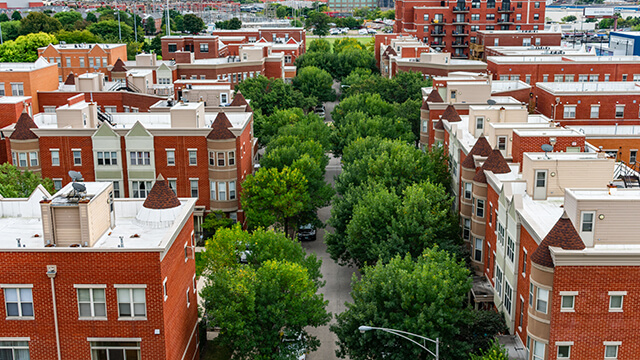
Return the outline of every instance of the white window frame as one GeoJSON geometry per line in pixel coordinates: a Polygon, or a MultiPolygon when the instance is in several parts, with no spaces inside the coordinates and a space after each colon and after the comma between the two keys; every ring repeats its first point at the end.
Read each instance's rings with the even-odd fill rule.
{"type": "Polygon", "coordinates": [[[11,83],[12,96],[24,96],[24,84],[21,82],[17,82],[15,83],[11,83]]]}
{"type": "Polygon", "coordinates": [[[513,289],[509,283],[507,279],[505,279],[504,288],[504,295],[503,304],[509,317],[511,317],[512,311],[512,306],[513,300],[512,302],[513,294],[513,289]]]}
{"type": "Polygon", "coordinates": [[[147,318],[146,288],[146,284],[129,284],[127,285],[114,285],[117,291],[118,316],[118,320],[146,320],[147,318]],[[138,291],[141,290],[144,296],[144,315],[136,315],[135,310],[135,305],[140,303],[134,302],[134,291],[138,291]],[[120,291],[126,291],[128,290],[129,294],[129,302],[121,302],[120,297],[120,291]],[[122,315],[121,304],[125,304],[130,307],[131,315],[122,315]]]}
{"type": "Polygon", "coordinates": [[[191,304],[190,297],[190,288],[188,287],[186,291],[186,307],[189,308],[191,304]]]}
{"type": "Polygon", "coordinates": [[[627,293],[626,291],[610,291],[608,292],[609,298],[609,312],[623,312],[624,301],[624,297],[628,294],[627,293]],[[614,297],[616,298],[620,297],[620,306],[618,307],[613,307],[612,304],[614,297]]]}
{"type": "Polygon", "coordinates": [[[168,294],[167,283],[168,279],[166,276],[163,281],[163,297],[165,302],[168,298],[168,294]]]}
{"type": "Polygon", "coordinates": [[[591,233],[594,231],[595,223],[595,211],[581,211],[580,220],[580,232],[587,232],[591,233]],[[591,221],[585,221],[585,215],[591,215],[591,221]],[[585,230],[584,226],[587,224],[591,224],[591,228],[589,230],[585,230]]]}
{"type": "Polygon", "coordinates": [[[599,113],[600,105],[591,105],[590,114],[590,118],[593,119],[598,119],[599,117],[599,113]]]}
{"type": "Polygon", "coordinates": [[[227,188],[226,190],[227,185],[226,182],[218,182],[217,185],[218,185],[217,190],[217,196],[219,201],[228,201],[227,196],[227,188]]]}
{"type": "Polygon", "coordinates": [[[29,166],[31,167],[35,167],[39,165],[38,153],[36,152],[29,152],[29,166]]]}
{"type": "Polygon", "coordinates": [[[130,188],[132,198],[137,198],[141,199],[147,197],[153,185],[153,182],[149,180],[132,180],[131,183],[131,190],[130,188]],[[145,187],[144,192],[144,197],[140,196],[141,193],[140,186],[141,183],[144,183],[145,187]],[[137,195],[136,197],[134,192],[138,192],[138,197],[137,195]]]}
{"type": "Polygon", "coordinates": [[[72,149],[73,162],[73,166],[82,166],[82,153],[81,149],[72,149]],[[80,156],[75,156],[78,155],[80,156]]]}
{"type": "Polygon", "coordinates": [[[229,200],[236,200],[237,196],[236,185],[236,181],[234,180],[228,182],[228,190],[229,200]]]}
{"type": "Polygon", "coordinates": [[[188,149],[188,160],[189,166],[197,166],[197,149],[188,149]]]}
{"type": "Polygon", "coordinates": [[[478,262],[482,262],[483,260],[483,252],[484,240],[481,238],[474,238],[474,252],[473,257],[474,255],[474,261],[478,262]],[[477,246],[480,245],[479,247],[477,246]]]}
{"type": "Polygon", "coordinates": [[[62,188],[63,184],[62,182],[62,178],[53,178],[52,180],[54,184],[54,188],[57,192],[58,191],[62,188]],[[59,186],[56,185],[59,184],[59,186]]]}
{"type": "Polygon", "coordinates": [[[563,110],[563,118],[566,119],[575,119],[576,115],[576,105],[564,105],[563,110]]]}
{"type": "Polygon", "coordinates": [[[21,167],[28,167],[29,164],[28,159],[28,154],[25,152],[18,152],[18,166],[21,167]]]}
{"type": "Polygon", "coordinates": [[[618,358],[619,348],[621,346],[622,342],[616,341],[604,341],[603,344],[605,348],[605,352],[604,357],[606,359],[616,359],[618,358]],[[615,356],[607,356],[607,348],[610,348],[615,349],[615,356]]]}
{"type": "Polygon", "coordinates": [[[0,350],[11,350],[12,359],[17,359],[30,358],[29,346],[30,338],[28,337],[11,337],[7,338],[2,338],[2,343],[8,343],[5,345],[0,345],[0,350]],[[18,355],[16,355],[16,351],[19,351],[18,355]],[[27,355],[27,357],[24,356],[27,355]]]}
{"type": "Polygon", "coordinates": [[[78,307],[78,320],[107,320],[106,292],[106,284],[73,284],[76,291],[78,307]],[[85,304],[89,304],[90,308],[90,315],[84,317],[81,313],[81,309],[80,305],[84,303],[85,304]],[[99,290],[103,291],[104,298],[104,302],[96,302],[94,298],[95,295],[94,290],[99,290]],[[90,295],[89,301],[80,301],[80,290],[88,290],[90,295]],[[101,304],[104,306],[104,316],[100,315],[100,316],[95,315],[96,313],[96,306],[101,304]]]}
{"type": "Polygon", "coordinates": [[[526,277],[527,262],[528,258],[528,253],[527,251],[523,246],[522,268],[522,272],[521,273],[523,277],[526,277]]]}
{"type": "Polygon", "coordinates": [[[235,151],[229,151],[227,154],[227,165],[230,166],[234,166],[235,164],[235,151]]]}
{"type": "Polygon", "coordinates": [[[5,309],[6,319],[9,320],[17,319],[24,320],[33,320],[35,317],[35,312],[33,300],[33,284],[0,284],[0,286],[3,290],[3,294],[5,302],[5,309]],[[8,304],[11,303],[18,303],[18,315],[9,315],[8,304]],[[15,290],[17,300],[9,302],[8,303],[7,290],[15,290]],[[23,304],[31,304],[31,311],[32,315],[23,315],[23,304]],[[31,299],[30,301],[22,300],[23,295],[21,294],[21,290],[29,290],[31,299]]]}
{"type": "Polygon", "coordinates": [[[544,355],[546,350],[546,344],[542,342],[536,341],[538,340],[533,340],[532,358],[532,360],[543,360],[545,359],[544,355]],[[538,345],[541,347],[541,354],[536,350],[540,349],[538,345]]]}
{"type": "Polygon", "coordinates": [[[508,259],[512,265],[515,264],[515,243],[509,234],[507,234],[507,245],[506,254],[508,259]]]}
{"type": "Polygon", "coordinates": [[[575,303],[576,297],[579,293],[576,291],[560,291],[559,294],[561,296],[560,307],[560,311],[563,312],[575,312],[575,303]],[[571,306],[565,306],[564,302],[565,298],[571,298],[571,306]]]}
{"type": "Polygon", "coordinates": [[[484,210],[485,204],[485,200],[481,199],[476,199],[476,204],[475,213],[476,217],[483,218],[485,217],[485,208],[484,210]],[[479,215],[479,212],[483,213],[481,214],[483,215],[479,215]],[[481,207],[480,205],[480,201],[482,205],[481,207]]]}
{"type": "Polygon", "coordinates": [[[191,178],[189,179],[190,185],[190,197],[198,198],[199,196],[199,187],[198,183],[199,179],[197,178],[191,178]],[[194,190],[195,192],[195,197],[194,194],[194,190]],[[195,183],[195,187],[194,189],[194,185],[195,183]]]}
{"type": "Polygon", "coordinates": [[[507,149],[507,136],[498,136],[497,139],[497,145],[499,150],[506,151],[507,149]]]}
{"type": "Polygon", "coordinates": [[[494,287],[499,299],[503,298],[502,297],[502,289],[503,291],[502,284],[504,274],[502,270],[496,261],[496,265],[494,277],[494,287]]]}
{"type": "Polygon", "coordinates": [[[560,359],[570,359],[571,355],[571,349],[574,343],[572,342],[556,342],[555,344],[557,348],[557,358],[560,359]],[[568,350],[567,356],[560,356],[560,349],[561,347],[565,347],[569,349],[568,350]]]}
{"type": "Polygon", "coordinates": [[[216,155],[216,166],[221,167],[225,167],[226,165],[226,161],[225,152],[217,152],[216,155]],[[222,155],[222,158],[220,158],[220,155],[222,155]]]}
{"type": "Polygon", "coordinates": [[[547,314],[549,310],[549,294],[551,292],[547,289],[539,288],[541,287],[535,287],[537,288],[536,295],[536,305],[535,310],[541,313],[547,314]],[[542,307],[541,304],[544,304],[544,311],[541,310],[542,307]]]}
{"type": "Polygon", "coordinates": [[[166,149],[167,162],[167,166],[175,166],[175,149],[166,149]]]}
{"type": "Polygon", "coordinates": [[[131,166],[147,166],[151,165],[151,152],[149,151],[129,151],[129,161],[131,166]]]}
{"type": "Polygon", "coordinates": [[[473,199],[472,198],[472,189],[473,184],[470,182],[463,182],[463,191],[464,199],[469,200],[473,199]]]}
{"type": "Polygon", "coordinates": [[[624,104],[616,104],[615,107],[615,118],[624,118],[624,114],[625,106],[624,104]],[[618,116],[619,108],[621,108],[622,109],[621,114],[622,115],[618,116]]]}

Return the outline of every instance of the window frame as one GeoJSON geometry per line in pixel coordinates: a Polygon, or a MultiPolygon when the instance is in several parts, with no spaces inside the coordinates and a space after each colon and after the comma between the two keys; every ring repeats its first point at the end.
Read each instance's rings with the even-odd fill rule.
{"type": "Polygon", "coordinates": [[[625,106],[624,104],[616,104],[615,107],[615,118],[624,118],[624,114],[625,106]],[[622,108],[620,115],[618,109],[621,108],[622,108]]]}
{"type": "Polygon", "coordinates": [[[102,284],[99,285],[95,284],[73,284],[76,291],[78,310],[78,320],[107,320],[108,316],[107,314],[106,297],[106,285],[102,284]],[[88,290],[90,295],[89,301],[80,301],[80,290],[88,290]],[[81,304],[89,304],[90,308],[90,315],[86,316],[82,316],[81,304]],[[103,293],[103,302],[95,302],[95,295],[94,291],[101,290],[103,293]],[[104,315],[96,315],[96,305],[101,304],[104,306],[104,315]]]}
{"type": "Polygon", "coordinates": [[[592,233],[594,232],[595,224],[595,211],[581,211],[580,218],[580,233],[587,232],[592,233]],[[585,215],[591,215],[591,220],[589,221],[585,221],[585,215]],[[589,230],[585,230],[584,226],[588,224],[590,224],[590,228],[589,230]]]}
{"type": "Polygon", "coordinates": [[[481,238],[476,238],[478,237],[474,238],[474,261],[482,263],[483,259],[484,248],[484,240],[481,238]],[[480,247],[477,246],[480,245],[480,247]]]}
{"type": "Polygon", "coordinates": [[[167,166],[175,166],[175,149],[165,149],[166,151],[167,162],[167,166]]]}
{"type": "Polygon", "coordinates": [[[147,320],[148,313],[147,309],[146,292],[146,284],[130,284],[128,285],[113,285],[116,289],[117,300],[118,314],[118,320],[147,320]],[[144,315],[136,315],[135,305],[140,303],[134,301],[134,291],[142,291],[144,298],[144,315]],[[121,301],[120,296],[120,291],[128,291],[129,295],[129,301],[125,302],[121,301]],[[123,315],[122,311],[121,304],[127,304],[132,315],[123,315]]]}
{"type": "Polygon", "coordinates": [[[188,149],[188,162],[189,166],[197,166],[197,149],[188,149]]]}
{"type": "Polygon", "coordinates": [[[5,314],[7,320],[33,320],[35,317],[35,311],[33,297],[33,284],[5,284],[1,286],[3,293],[5,305],[5,314]],[[18,315],[10,315],[9,306],[10,302],[12,305],[13,303],[17,304],[18,315]],[[15,291],[16,295],[16,301],[8,301],[7,290],[11,290],[15,291]],[[31,315],[24,315],[23,304],[30,304],[31,310],[31,315]],[[23,295],[21,290],[28,290],[30,293],[30,301],[22,300],[23,295]]]}
{"type": "Polygon", "coordinates": [[[564,105],[563,108],[563,118],[566,119],[575,119],[576,117],[576,110],[577,106],[575,105],[564,105]]]}
{"type": "Polygon", "coordinates": [[[199,179],[195,178],[191,178],[190,180],[189,178],[190,186],[190,193],[191,197],[195,198],[199,198],[199,183],[198,185],[199,179]],[[194,186],[194,182],[195,184],[195,189],[194,186]],[[195,197],[194,194],[194,190],[195,192],[195,197]]]}
{"type": "Polygon", "coordinates": [[[619,346],[622,344],[618,342],[615,343],[611,342],[604,342],[603,345],[605,346],[605,350],[604,359],[617,359],[618,357],[619,350],[619,346]],[[607,356],[607,348],[614,348],[615,350],[615,356],[607,356]]]}
{"type": "Polygon", "coordinates": [[[536,287],[536,296],[535,307],[536,311],[545,314],[547,314],[549,310],[549,296],[550,290],[539,287],[536,287]],[[541,310],[542,305],[541,307],[542,302],[544,305],[544,310],[545,311],[541,310]],[[545,294],[545,296],[541,296],[541,294],[545,294]]]}
{"type": "Polygon", "coordinates": [[[480,218],[484,218],[485,214],[484,213],[484,205],[485,200],[476,198],[476,202],[475,215],[480,218]]]}
{"type": "Polygon", "coordinates": [[[11,355],[14,360],[18,358],[22,359],[25,354],[24,350],[30,359],[31,357],[29,346],[30,338],[21,338],[15,337],[17,338],[4,338],[2,343],[12,343],[5,345],[0,345],[0,350],[11,350],[11,355]],[[20,357],[16,356],[16,351],[20,351],[22,353],[20,357]]]}
{"type": "Polygon", "coordinates": [[[608,311],[611,312],[623,312],[624,301],[624,297],[627,295],[627,291],[610,291],[608,292],[609,300],[609,306],[608,311]],[[617,307],[612,306],[612,305],[614,298],[620,298],[620,303],[619,307],[615,306],[617,307]]]}
{"type": "Polygon", "coordinates": [[[600,105],[594,105],[592,104],[590,108],[590,118],[593,119],[599,119],[600,117],[599,113],[600,107],[600,105]],[[596,110],[595,112],[594,114],[594,110],[596,110]]]}

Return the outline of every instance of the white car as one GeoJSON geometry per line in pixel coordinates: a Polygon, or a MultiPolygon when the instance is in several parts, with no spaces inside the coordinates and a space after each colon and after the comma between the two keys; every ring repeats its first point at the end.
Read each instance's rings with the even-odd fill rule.
{"type": "Polygon", "coordinates": [[[368,34],[375,34],[378,32],[374,29],[370,28],[369,30],[368,28],[368,34]]]}
{"type": "Polygon", "coordinates": [[[359,29],[358,32],[360,35],[367,35],[368,33],[367,29],[362,28],[364,29],[359,29]]]}
{"type": "Polygon", "coordinates": [[[336,28],[332,28],[331,30],[330,28],[330,35],[339,35],[341,32],[341,30],[336,28]]]}

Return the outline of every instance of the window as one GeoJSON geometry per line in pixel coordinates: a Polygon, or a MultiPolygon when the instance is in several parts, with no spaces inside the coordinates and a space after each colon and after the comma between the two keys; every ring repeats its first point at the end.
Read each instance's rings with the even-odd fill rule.
{"type": "Polygon", "coordinates": [[[222,166],[221,167],[225,166],[225,157],[224,152],[218,152],[217,155],[218,162],[218,166],[222,166]]]}
{"type": "Polygon", "coordinates": [[[469,219],[464,219],[463,222],[463,239],[468,241],[470,238],[470,232],[471,220],[469,219]]]}
{"type": "Polygon", "coordinates": [[[584,232],[592,232],[593,230],[594,221],[595,213],[593,212],[582,212],[581,221],[581,231],[584,232]]]}
{"type": "Polygon", "coordinates": [[[617,359],[618,357],[618,349],[619,345],[605,345],[605,359],[617,359]]]}
{"type": "Polygon", "coordinates": [[[548,298],[549,292],[550,291],[541,288],[537,288],[536,305],[536,311],[542,312],[543,313],[547,313],[548,298]]]}
{"type": "Polygon", "coordinates": [[[29,345],[28,341],[0,341],[0,359],[15,360],[26,360],[30,359],[29,349],[29,345]]]}
{"type": "Polygon", "coordinates": [[[211,181],[210,184],[210,196],[211,200],[215,200],[217,199],[216,194],[216,183],[215,181],[211,181]]]}
{"type": "Polygon", "coordinates": [[[27,167],[27,153],[21,152],[19,152],[18,155],[19,163],[19,167],[27,167]]]}
{"type": "Polygon", "coordinates": [[[150,152],[146,151],[133,151],[131,152],[130,153],[130,157],[131,165],[150,165],[150,152]]]}
{"type": "Polygon", "coordinates": [[[471,14],[471,21],[479,21],[480,17],[480,15],[478,14],[471,14]]]}
{"type": "Polygon", "coordinates": [[[549,78],[548,74],[544,74],[543,77],[543,82],[548,82],[548,76],[549,78]]]}
{"type": "Polygon", "coordinates": [[[568,106],[570,105],[565,105],[564,108],[564,118],[568,119],[572,119],[576,117],[575,116],[576,106],[574,105],[568,106]]]}
{"type": "Polygon", "coordinates": [[[640,82],[640,74],[633,74],[633,81],[636,82],[640,82]]]}
{"type": "Polygon", "coordinates": [[[590,118],[599,118],[599,106],[597,105],[591,105],[590,118]]]}
{"type": "Polygon", "coordinates": [[[123,318],[146,317],[146,309],[145,288],[117,288],[119,318],[123,318]]]}
{"type": "Polygon", "coordinates": [[[177,179],[173,178],[175,179],[168,179],[168,185],[171,190],[175,193],[177,194],[177,179]]]}
{"type": "Polygon", "coordinates": [[[201,43],[200,46],[200,52],[203,53],[208,53],[209,51],[209,45],[205,43],[201,43]]]}
{"type": "Polygon", "coordinates": [[[540,2],[534,2],[534,7],[535,9],[539,9],[540,7],[540,2]]]}
{"type": "Polygon", "coordinates": [[[501,246],[505,246],[504,245],[505,229],[502,224],[498,221],[498,239],[501,246]]]}
{"type": "Polygon", "coordinates": [[[574,309],[575,299],[575,295],[571,294],[569,294],[563,295],[561,291],[561,311],[573,311],[574,309]]]}
{"type": "Polygon", "coordinates": [[[533,306],[534,292],[534,285],[530,283],[529,292],[529,306],[533,306]]]}
{"type": "Polygon", "coordinates": [[[171,52],[176,52],[177,50],[177,44],[168,44],[168,51],[171,52]]]}
{"type": "Polygon", "coordinates": [[[101,317],[106,318],[106,305],[105,288],[90,288],[78,287],[77,287],[79,318],[90,318],[101,317]]]}
{"type": "Polygon", "coordinates": [[[509,75],[500,75],[500,81],[508,81],[509,79],[509,75]]]}
{"type": "Polygon", "coordinates": [[[482,218],[484,217],[484,200],[477,199],[476,202],[476,216],[482,218]]]}
{"type": "Polygon", "coordinates": [[[466,182],[463,183],[464,194],[464,198],[467,199],[472,199],[472,183],[466,182]]]}
{"type": "Polygon", "coordinates": [[[526,75],[525,76],[525,83],[530,84],[531,84],[531,76],[532,75],[528,74],[526,75]]]}
{"type": "Polygon", "coordinates": [[[574,75],[572,74],[569,74],[565,75],[565,82],[574,82],[574,75]]]}
{"type": "Polygon", "coordinates": [[[556,75],[558,74],[554,75],[554,82],[563,82],[564,79],[564,75],[556,75]]]}
{"type": "Polygon", "coordinates": [[[494,280],[495,284],[495,289],[500,299],[502,296],[502,288],[503,274],[501,269],[497,263],[496,264],[496,268],[494,280]]]}
{"type": "Polygon", "coordinates": [[[429,21],[429,14],[424,14],[423,17],[423,21],[429,21]]]}
{"type": "Polygon", "coordinates": [[[599,78],[599,75],[595,74],[597,75],[590,75],[589,78],[589,82],[598,82],[599,78]]]}
{"type": "Polygon", "coordinates": [[[57,191],[61,189],[62,187],[62,179],[53,179],[54,189],[57,191]]]}
{"type": "Polygon", "coordinates": [[[486,28],[486,30],[494,30],[494,26],[491,26],[487,25],[486,28]]]}
{"type": "Polygon", "coordinates": [[[476,117],[476,129],[478,130],[482,130],[483,128],[484,118],[482,117],[476,117]]]}
{"type": "Polygon", "coordinates": [[[113,194],[115,198],[120,198],[120,182],[116,180],[112,182],[113,186],[113,194]]]}
{"type": "Polygon", "coordinates": [[[545,344],[537,341],[533,340],[533,360],[542,360],[544,359],[545,349],[545,344]]]}
{"type": "Polygon", "coordinates": [[[514,242],[510,236],[507,236],[507,256],[511,263],[514,263],[514,246],[515,246],[514,242]]]}
{"type": "Polygon", "coordinates": [[[33,166],[38,166],[38,159],[37,152],[30,152],[29,154],[30,166],[35,167],[33,166]]]}
{"type": "Polygon", "coordinates": [[[519,325],[520,330],[522,330],[524,314],[524,300],[521,296],[520,299],[520,306],[519,321],[519,325]]]}
{"type": "Polygon", "coordinates": [[[66,57],[66,67],[71,67],[71,59],[70,57],[66,57]]]}
{"type": "MultiPolygon", "coordinates": [[[[495,18],[495,14],[486,14],[486,20],[494,20],[495,18]]],[[[496,38],[495,40],[497,41],[498,39],[496,38]]]]}
{"type": "Polygon", "coordinates": [[[11,85],[12,91],[12,95],[15,96],[24,96],[24,90],[23,83],[12,83],[11,85]]]}
{"type": "Polygon", "coordinates": [[[506,146],[507,138],[506,136],[500,136],[497,138],[498,142],[498,149],[504,151],[506,150],[506,146]]]}
{"type": "Polygon", "coordinates": [[[479,26],[477,25],[471,25],[471,29],[470,29],[473,33],[473,31],[477,31],[479,30],[479,26]]]}
{"type": "Polygon", "coordinates": [[[570,358],[570,355],[571,345],[558,345],[557,348],[558,352],[557,354],[557,358],[562,359],[566,358],[566,359],[570,358]]]}
{"type": "Polygon", "coordinates": [[[107,67],[107,57],[102,57],[102,67],[107,67]]]}
{"type": "Polygon", "coordinates": [[[516,14],[516,19],[517,21],[521,21],[522,15],[520,14],[516,14]]]}
{"type": "Polygon", "coordinates": [[[615,110],[615,117],[618,118],[623,118],[624,116],[624,110],[625,106],[623,105],[616,105],[615,110]]]}
{"type": "Polygon", "coordinates": [[[74,166],[80,166],[82,165],[81,150],[72,150],[74,166]]]}
{"type": "Polygon", "coordinates": [[[608,82],[610,79],[610,74],[605,74],[604,81],[608,82]]]}
{"type": "Polygon", "coordinates": [[[117,152],[97,152],[97,164],[100,165],[117,165],[117,152]]]}
{"type": "Polygon", "coordinates": [[[94,59],[93,57],[89,57],[89,66],[90,68],[94,68],[94,59]]]}
{"type": "Polygon", "coordinates": [[[167,149],[166,151],[167,161],[167,165],[170,166],[174,166],[175,164],[175,150],[171,149],[167,149]]]}
{"type": "Polygon", "coordinates": [[[230,181],[229,184],[229,200],[235,200],[236,198],[236,182],[234,181],[230,181]]]}
{"type": "Polygon", "coordinates": [[[152,181],[132,181],[132,197],[135,198],[146,198],[146,197],[151,189],[152,185],[152,181]]]}
{"type": "Polygon", "coordinates": [[[84,57],[80,57],[79,60],[80,67],[83,68],[85,67],[85,61],[84,57]]]}
{"type": "Polygon", "coordinates": [[[475,240],[474,255],[474,260],[478,262],[482,262],[483,243],[483,239],[479,238],[476,238],[475,240]]]}
{"type": "Polygon", "coordinates": [[[8,287],[4,289],[5,302],[6,308],[6,315],[8,318],[13,317],[34,317],[32,290],[32,285],[25,285],[27,286],[15,287],[8,287]]]}
{"type": "Polygon", "coordinates": [[[292,56],[290,55],[285,55],[284,58],[286,64],[288,64],[292,63],[292,56]]]}
{"type": "Polygon", "coordinates": [[[227,200],[226,195],[226,182],[218,182],[218,200],[221,201],[225,201],[227,200]]]}
{"type": "Polygon", "coordinates": [[[526,250],[524,250],[522,258],[522,273],[523,277],[524,277],[526,273],[527,263],[527,254],[526,250]]]}
{"type": "Polygon", "coordinates": [[[189,164],[190,166],[194,166],[197,165],[197,150],[190,150],[188,151],[189,155],[189,164]]]}
{"type": "Polygon", "coordinates": [[[623,306],[623,299],[626,294],[626,292],[609,292],[610,299],[609,306],[609,312],[622,312],[623,306]]]}
{"type": "Polygon", "coordinates": [[[91,360],[138,360],[140,357],[140,342],[112,341],[100,341],[98,342],[91,342],[91,360]]]}
{"type": "Polygon", "coordinates": [[[534,14],[533,20],[534,19],[535,20],[539,20],[539,14],[534,14]]]}
{"type": "Polygon", "coordinates": [[[194,179],[190,180],[190,185],[191,197],[197,198],[198,196],[198,181],[197,179],[194,179]]]}
{"type": "Polygon", "coordinates": [[[629,161],[630,164],[634,164],[636,162],[637,154],[637,150],[630,150],[630,154],[629,161]]]}
{"type": "Polygon", "coordinates": [[[508,281],[506,279],[505,281],[505,282],[504,305],[505,309],[509,315],[511,314],[512,304],[512,294],[513,290],[508,281]]]}

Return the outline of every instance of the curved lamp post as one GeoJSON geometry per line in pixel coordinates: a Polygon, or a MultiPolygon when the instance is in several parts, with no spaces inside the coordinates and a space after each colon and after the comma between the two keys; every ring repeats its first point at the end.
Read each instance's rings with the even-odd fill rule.
{"type": "Polygon", "coordinates": [[[401,337],[419,346],[425,350],[430,354],[435,357],[436,360],[439,360],[439,338],[436,338],[435,340],[412,333],[399,330],[385,328],[366,326],[362,325],[357,329],[362,332],[373,330],[378,330],[393,334],[397,336],[401,337]],[[426,347],[426,341],[432,342],[436,344],[435,353],[430,350],[426,347]],[[408,337],[409,336],[417,337],[422,340],[422,344],[408,337]]]}

